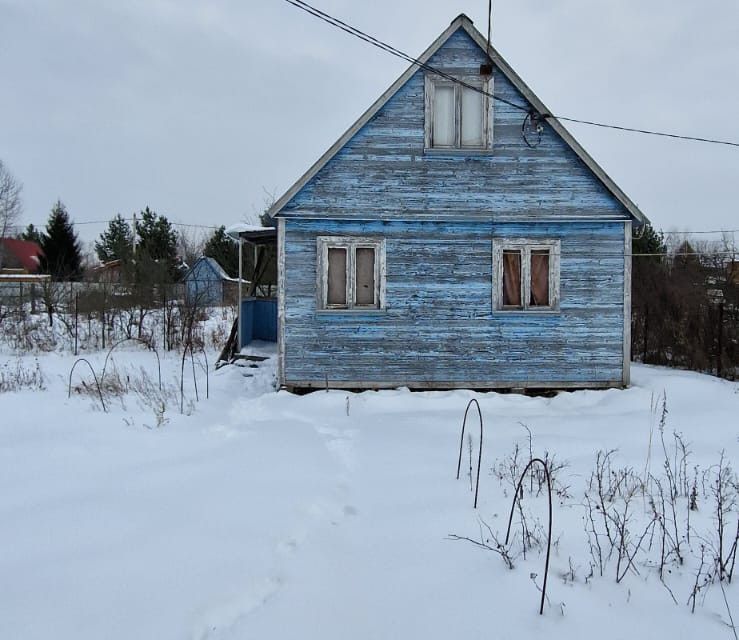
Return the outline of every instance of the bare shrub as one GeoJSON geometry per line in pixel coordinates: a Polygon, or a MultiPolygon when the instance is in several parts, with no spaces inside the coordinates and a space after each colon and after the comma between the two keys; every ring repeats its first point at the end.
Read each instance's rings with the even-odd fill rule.
{"type": "Polygon", "coordinates": [[[34,366],[26,366],[21,359],[17,359],[15,363],[7,362],[0,367],[0,393],[5,392],[13,392],[23,390],[45,390],[45,381],[38,360],[34,360],[34,366]]]}

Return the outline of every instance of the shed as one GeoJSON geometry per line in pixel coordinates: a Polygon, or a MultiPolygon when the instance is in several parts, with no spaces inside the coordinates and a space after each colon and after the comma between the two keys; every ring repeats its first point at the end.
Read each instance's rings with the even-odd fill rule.
{"type": "Polygon", "coordinates": [[[629,385],[632,226],[646,223],[646,217],[573,137],[465,16],[460,14],[414,63],[268,211],[278,219],[279,384],[288,388],[383,388],[403,386],[420,389],[475,388],[603,388],[629,385]]]}
{"type": "MultiPolygon", "coordinates": [[[[235,303],[238,298],[237,292],[239,279],[230,277],[214,258],[206,256],[202,256],[189,268],[184,277],[186,299],[189,304],[196,304],[200,306],[218,306],[231,303],[235,303]]],[[[243,283],[249,285],[247,281],[243,283]]]]}

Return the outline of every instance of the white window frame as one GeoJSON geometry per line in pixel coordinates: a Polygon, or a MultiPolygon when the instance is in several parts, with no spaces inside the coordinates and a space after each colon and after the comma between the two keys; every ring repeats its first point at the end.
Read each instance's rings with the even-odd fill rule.
{"type": "MultiPolygon", "coordinates": [[[[493,102],[488,95],[483,95],[483,121],[482,125],[483,145],[468,146],[461,146],[461,133],[462,93],[463,85],[433,73],[425,75],[425,139],[424,146],[426,151],[490,151],[493,147],[493,102]],[[453,86],[455,90],[455,141],[453,145],[442,146],[433,144],[433,120],[434,94],[436,86],[453,86]]],[[[493,76],[461,75],[449,74],[466,84],[480,88],[489,95],[493,90],[493,76]]]]}
{"type": "Polygon", "coordinates": [[[380,311],[385,309],[385,278],[386,274],[385,257],[385,240],[371,237],[343,236],[318,236],[317,241],[317,309],[321,311],[380,311]],[[375,303],[371,305],[362,305],[356,303],[356,250],[364,248],[375,249],[374,272],[374,295],[375,303]],[[328,305],[328,252],[331,248],[347,250],[346,270],[346,305],[328,305]]]}
{"type": "Polygon", "coordinates": [[[551,239],[510,238],[494,238],[493,243],[493,298],[492,303],[494,312],[507,313],[545,313],[558,312],[560,308],[560,266],[561,240],[551,239]],[[530,293],[531,281],[530,276],[531,252],[538,250],[548,250],[550,255],[549,260],[549,306],[530,306],[530,293]],[[512,251],[521,251],[521,284],[522,306],[503,306],[503,252],[512,251]]]}

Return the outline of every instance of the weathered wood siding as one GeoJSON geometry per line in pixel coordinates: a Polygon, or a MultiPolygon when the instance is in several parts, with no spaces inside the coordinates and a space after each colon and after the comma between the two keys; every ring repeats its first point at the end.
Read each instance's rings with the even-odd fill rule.
{"type": "MultiPolygon", "coordinates": [[[[494,142],[492,153],[424,151],[424,74],[419,70],[281,210],[284,244],[281,260],[281,382],[288,386],[374,387],[407,385],[414,387],[559,387],[620,386],[624,376],[624,221],[631,219],[627,211],[547,124],[540,146],[531,150],[521,138],[522,113],[496,101],[493,112],[494,142]],[[381,311],[318,311],[316,301],[316,236],[333,234],[383,237],[386,241],[386,309],[381,311]],[[560,310],[556,312],[492,312],[492,238],[497,237],[560,239],[560,310]]],[[[457,31],[432,58],[430,64],[458,74],[477,72],[485,54],[464,31],[457,31]]],[[[493,92],[519,104],[526,104],[522,95],[496,70],[493,92]]]]}
{"type": "Polygon", "coordinates": [[[475,387],[620,386],[623,362],[624,223],[582,223],[500,224],[482,221],[456,222],[367,222],[287,220],[285,234],[284,384],[300,386],[350,386],[475,387]],[[386,238],[386,310],[368,312],[316,311],[316,236],[326,234],[360,234],[386,238]],[[560,288],[560,312],[492,312],[492,241],[493,236],[561,239],[560,288]]]}
{"type": "MultiPolygon", "coordinates": [[[[504,221],[556,219],[628,219],[630,215],[547,124],[540,145],[532,150],[520,136],[524,113],[500,102],[495,102],[493,109],[494,146],[492,152],[424,151],[424,72],[419,70],[345,146],[283,209],[282,215],[288,216],[363,219],[399,219],[480,218],[504,221]]],[[[430,65],[454,73],[477,73],[485,55],[463,30],[458,30],[431,59],[430,65]]],[[[494,70],[493,91],[498,95],[517,104],[527,105],[526,100],[504,76],[494,70]]]]}

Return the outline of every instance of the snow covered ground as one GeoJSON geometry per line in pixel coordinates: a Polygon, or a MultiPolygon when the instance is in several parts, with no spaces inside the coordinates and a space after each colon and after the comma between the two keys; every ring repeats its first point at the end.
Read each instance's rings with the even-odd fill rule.
{"type": "MultiPolygon", "coordinates": [[[[356,394],[334,391],[299,396],[273,391],[274,358],[255,368],[228,366],[210,374],[210,398],[204,399],[205,373],[197,367],[200,402],[195,401],[191,370],[185,369],[185,414],[179,412],[180,355],[162,354],[163,393],[157,393],[155,355],[131,344],[114,355],[115,386],[105,394],[109,412],[102,412],[89,371],[75,370],[72,397],[67,399],[67,379],[74,357],[57,353],[22,357],[0,352],[0,369],[41,373],[44,387],[0,392],[0,639],[155,639],[320,638],[324,640],[410,638],[591,638],[732,638],[728,610],[739,623],[739,572],[723,592],[717,582],[700,591],[694,615],[687,604],[700,560],[700,545],[708,546],[715,527],[711,483],[723,449],[729,462],[739,460],[739,392],[736,384],[696,374],[635,365],[630,390],[566,392],[551,398],[459,391],[416,394],[403,390],[356,394]],[[655,524],[618,585],[615,556],[607,560],[603,576],[593,563],[585,527],[584,497],[598,450],[614,449],[611,474],[630,466],[633,477],[664,476],[659,424],[663,391],[668,399],[664,437],[672,457],[675,431],[681,433],[691,453],[685,465],[691,487],[697,477],[697,511],[688,512],[688,497],[679,496],[680,519],[691,516],[692,537],[681,542],[682,566],[673,556],[659,579],[659,529],[655,524]],[[544,616],[538,615],[545,546],[537,544],[522,557],[520,516],[513,517],[512,571],[498,554],[449,534],[493,545],[489,532],[504,538],[513,487],[506,471],[518,444],[520,469],[529,457],[528,433],[533,454],[568,464],[555,474],[554,542],[544,616]],[[472,509],[467,442],[459,482],[455,477],[462,414],[470,398],[478,398],[486,426],[478,510],[472,509]]],[[[528,479],[523,507],[530,527],[541,543],[546,525],[546,497],[530,495],[528,479]]],[[[629,548],[634,549],[651,516],[650,499],[640,492],[631,505],[635,513],[629,548]]],[[[725,539],[733,542],[738,513],[736,504],[729,509],[725,539]]],[[[468,423],[476,456],[478,423],[472,412],[468,423]]],[[[99,375],[103,352],[86,355],[99,375]]]]}

